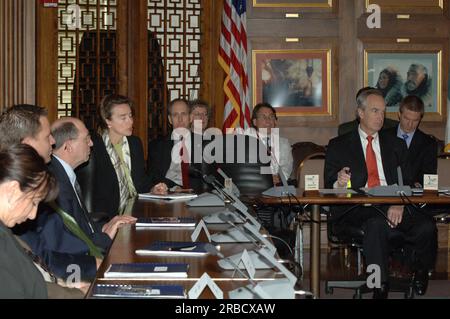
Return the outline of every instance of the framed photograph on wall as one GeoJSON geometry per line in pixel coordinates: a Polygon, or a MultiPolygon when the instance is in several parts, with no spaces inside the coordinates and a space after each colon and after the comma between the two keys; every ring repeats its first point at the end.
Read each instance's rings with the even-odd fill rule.
{"type": "Polygon", "coordinates": [[[277,108],[277,113],[281,116],[318,116],[331,115],[332,111],[331,102],[331,49],[322,49],[316,50],[312,49],[290,50],[285,50],[253,50],[252,54],[253,105],[263,102],[267,102],[277,108]]]}
{"type": "Polygon", "coordinates": [[[301,8],[331,8],[333,5],[333,0],[253,0],[253,7],[278,8],[276,7],[301,8]]]}
{"type": "Polygon", "coordinates": [[[442,50],[422,51],[418,52],[405,50],[393,51],[364,50],[364,80],[365,86],[372,86],[381,90],[385,99],[387,108],[386,113],[397,113],[401,99],[408,95],[415,95],[420,97],[424,101],[426,117],[436,120],[443,115],[443,102],[442,89],[443,85],[442,70],[442,50]]]}

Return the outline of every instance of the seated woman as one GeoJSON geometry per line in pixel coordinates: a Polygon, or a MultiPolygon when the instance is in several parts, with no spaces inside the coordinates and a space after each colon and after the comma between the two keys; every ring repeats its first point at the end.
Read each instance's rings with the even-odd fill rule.
{"type": "Polygon", "coordinates": [[[252,115],[252,125],[257,131],[258,137],[267,145],[267,141],[278,142],[273,140],[273,138],[279,138],[278,143],[279,149],[275,151],[273,144],[272,147],[268,146],[268,149],[272,149],[271,156],[272,156],[271,167],[273,175],[274,184],[278,184],[281,182],[279,178],[279,167],[284,175],[287,181],[288,180],[292,172],[293,163],[292,150],[288,139],[282,137],[276,134],[272,134],[272,129],[276,128],[277,120],[276,112],[270,103],[260,103],[254,107],[252,115]]]}
{"type": "Polygon", "coordinates": [[[95,169],[93,201],[93,211],[107,213],[111,218],[118,214],[129,213],[136,194],[150,192],[158,194],[167,194],[167,186],[163,183],[156,184],[154,178],[146,172],[142,143],[138,136],[132,136],[133,126],[133,115],[132,102],[126,97],[118,95],[108,95],[102,101],[100,107],[100,120],[99,135],[92,136],[93,146],[91,160],[95,161],[94,165],[95,169]]]}
{"type": "Polygon", "coordinates": [[[28,219],[35,219],[39,202],[44,201],[48,202],[55,199],[58,191],[55,179],[49,172],[44,161],[33,148],[27,145],[21,144],[12,146],[0,153],[0,283],[0,299],[5,298],[48,298],[47,287],[43,277],[21,245],[15,238],[10,229],[16,225],[24,222],[28,219]]]}

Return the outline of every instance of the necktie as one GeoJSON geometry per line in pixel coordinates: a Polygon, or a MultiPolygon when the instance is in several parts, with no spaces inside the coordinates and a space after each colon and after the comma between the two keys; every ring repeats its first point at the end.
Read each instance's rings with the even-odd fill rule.
{"type": "Polygon", "coordinates": [[[366,149],[366,164],[368,175],[368,179],[367,183],[369,188],[373,187],[381,185],[380,184],[380,182],[378,172],[377,163],[375,153],[372,146],[373,137],[372,136],[368,136],[367,138],[368,142],[366,149]]]}
{"type": "Polygon", "coordinates": [[[93,234],[95,232],[90,220],[89,213],[84,203],[82,193],[81,188],[77,180],[75,180],[74,186],[77,197],[83,212],[83,215],[89,227],[93,234]]]}
{"type": "Polygon", "coordinates": [[[404,133],[406,134],[402,134],[402,136],[407,146],[408,146],[407,140],[408,142],[408,136],[409,138],[408,134],[404,133]]]}
{"type": "Polygon", "coordinates": [[[189,175],[189,155],[184,141],[183,139],[180,151],[181,163],[182,179],[183,187],[184,189],[188,189],[190,188],[189,175]]]}

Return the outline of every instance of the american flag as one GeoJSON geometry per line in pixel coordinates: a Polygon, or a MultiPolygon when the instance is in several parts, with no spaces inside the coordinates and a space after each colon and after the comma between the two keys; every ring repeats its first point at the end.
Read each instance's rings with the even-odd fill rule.
{"type": "Polygon", "coordinates": [[[250,125],[251,116],[247,66],[247,45],[246,22],[246,0],[225,0],[222,17],[220,47],[219,50],[219,63],[226,73],[226,77],[224,82],[225,102],[223,130],[226,131],[227,128],[239,128],[247,129],[250,125]]]}

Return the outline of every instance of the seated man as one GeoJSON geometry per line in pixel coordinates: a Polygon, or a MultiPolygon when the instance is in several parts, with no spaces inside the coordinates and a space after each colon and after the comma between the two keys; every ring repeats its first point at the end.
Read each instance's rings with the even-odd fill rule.
{"type": "Polygon", "coordinates": [[[123,225],[134,223],[136,219],[130,216],[116,216],[101,228],[91,218],[84,205],[82,195],[74,171],[76,167],[89,160],[90,148],[92,144],[88,131],[85,126],[80,120],[72,118],[57,120],[52,126],[52,134],[55,139],[55,147],[49,167],[57,179],[59,186],[59,193],[55,204],[51,206],[56,213],[47,212],[38,217],[36,230],[27,232],[23,235],[23,239],[30,245],[33,251],[45,260],[52,271],[64,278],[68,276],[68,266],[74,264],[79,265],[81,272],[81,277],[86,280],[90,280],[94,278],[103,254],[109,247],[118,229],[123,225]]]}
{"type": "MultiPolygon", "coordinates": [[[[343,123],[338,126],[338,135],[342,135],[357,129],[357,128],[359,124],[359,120],[358,115],[355,120],[343,123]]],[[[398,126],[398,121],[387,118],[384,119],[382,130],[383,129],[387,129],[398,126]]],[[[358,96],[363,92],[370,89],[375,89],[371,87],[364,87],[359,90],[356,95],[356,99],[358,99],[358,96]]]]}
{"type": "MultiPolygon", "coordinates": [[[[331,140],[327,149],[324,172],[325,188],[347,188],[350,180],[352,188],[373,187],[380,185],[390,185],[398,182],[397,170],[398,166],[404,167],[406,152],[406,146],[402,140],[394,136],[380,132],[384,121],[385,104],[382,94],[377,89],[365,91],[358,96],[357,103],[357,112],[360,124],[356,130],[331,140]]],[[[363,242],[363,249],[367,265],[379,265],[381,273],[381,287],[374,289],[374,298],[386,298],[389,290],[388,271],[389,238],[396,232],[402,233],[406,239],[407,247],[414,257],[413,266],[415,273],[414,281],[416,292],[423,295],[426,291],[428,280],[428,271],[434,268],[436,250],[433,239],[436,235],[436,226],[431,219],[408,207],[393,205],[383,206],[380,211],[373,207],[360,207],[355,210],[351,210],[345,205],[340,207],[331,207],[331,217],[336,225],[343,229],[347,226],[360,228],[364,231],[363,242]]],[[[408,183],[409,177],[405,175],[404,180],[408,183]]]]}
{"type": "MultiPolygon", "coordinates": [[[[173,129],[172,135],[158,138],[149,142],[148,159],[147,167],[149,171],[153,171],[157,179],[164,182],[171,190],[190,189],[200,192],[206,188],[201,178],[198,174],[193,174],[192,167],[196,164],[202,163],[194,163],[194,152],[201,152],[203,145],[202,135],[190,132],[191,119],[192,119],[189,105],[187,101],[183,99],[175,99],[168,104],[168,119],[173,129]],[[202,142],[199,145],[195,144],[197,140],[202,142]]],[[[192,104],[192,107],[198,108],[197,104],[192,104]]]]}
{"type": "Polygon", "coordinates": [[[423,117],[424,113],[424,105],[421,99],[415,95],[411,95],[406,97],[401,101],[398,115],[399,119],[399,124],[392,128],[386,130],[387,133],[400,138],[404,140],[408,149],[407,162],[407,168],[412,179],[412,187],[421,187],[423,183],[423,178],[424,174],[436,174],[437,170],[437,143],[433,138],[423,132],[418,128],[423,117]]]}
{"type": "MultiPolygon", "coordinates": [[[[277,121],[276,110],[269,103],[260,103],[254,107],[252,115],[252,125],[257,131],[258,136],[268,148],[272,149],[271,145],[266,145],[271,142],[272,129],[276,128],[277,121]]],[[[293,166],[293,161],[291,145],[288,139],[282,137],[274,134],[273,137],[278,138],[279,148],[279,152],[272,152],[272,161],[271,166],[274,179],[274,184],[280,184],[279,171],[279,167],[284,175],[285,179],[288,180],[292,172],[293,166]]]]}

